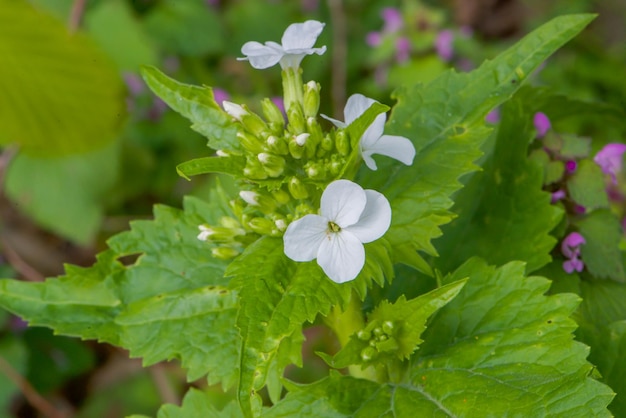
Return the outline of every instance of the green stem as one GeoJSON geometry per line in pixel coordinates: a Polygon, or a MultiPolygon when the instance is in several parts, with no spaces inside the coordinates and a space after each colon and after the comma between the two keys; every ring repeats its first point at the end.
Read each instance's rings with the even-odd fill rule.
{"type": "Polygon", "coordinates": [[[284,105],[285,111],[288,111],[292,103],[297,103],[301,106],[303,106],[303,93],[302,70],[299,68],[288,67],[282,71],[282,79],[284,98],[284,105]]]}

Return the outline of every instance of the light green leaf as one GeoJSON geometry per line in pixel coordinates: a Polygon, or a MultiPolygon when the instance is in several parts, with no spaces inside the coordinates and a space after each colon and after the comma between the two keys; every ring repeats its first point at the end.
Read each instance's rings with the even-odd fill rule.
{"type": "Polygon", "coordinates": [[[604,178],[601,168],[592,160],[586,159],[579,162],[576,172],[572,176],[567,183],[567,187],[571,197],[575,202],[589,209],[600,208],[608,208],[609,205],[604,178]]]}
{"type": "Polygon", "coordinates": [[[533,271],[551,261],[550,252],[557,241],[549,234],[561,219],[562,211],[550,203],[550,194],[542,191],[544,176],[541,167],[527,158],[527,147],[534,134],[532,123],[532,113],[525,113],[521,102],[515,99],[503,106],[501,123],[498,131],[494,150],[484,164],[484,171],[475,174],[464,189],[457,195],[454,210],[459,217],[444,228],[444,236],[435,242],[440,255],[435,264],[444,272],[451,271],[472,256],[480,256],[497,266],[513,260],[527,261],[528,272],[533,271]],[[504,241],[508,245],[493,245],[504,241]]]}
{"type": "Polygon", "coordinates": [[[585,244],[581,246],[581,255],[586,267],[595,277],[602,278],[609,278],[616,281],[622,282],[626,282],[626,273],[619,245],[622,233],[622,229],[619,221],[616,216],[608,210],[602,209],[594,211],[582,219],[576,222],[579,231],[586,240],[585,244]]]}
{"type": "Polygon", "coordinates": [[[287,416],[310,417],[381,417],[430,416],[475,417],[478,412],[496,417],[610,417],[606,407],[613,395],[609,388],[591,378],[592,366],[584,360],[588,353],[587,347],[573,340],[572,333],[577,324],[569,318],[579,302],[578,296],[568,294],[546,296],[542,294],[551,286],[548,280],[537,277],[524,277],[524,263],[514,262],[497,269],[473,258],[444,280],[448,284],[465,277],[470,278],[457,296],[434,315],[422,337],[424,342],[412,358],[410,376],[401,384],[382,384],[335,374],[312,385],[290,386],[291,392],[280,402],[262,414],[266,418],[287,416]]]}
{"type": "Polygon", "coordinates": [[[236,301],[234,293],[224,287],[229,283],[223,276],[226,262],[212,258],[210,244],[197,239],[198,225],[205,223],[215,224],[228,211],[213,191],[210,205],[192,197],[185,200],[185,211],[161,206],[155,206],[155,220],[132,222],[131,230],[116,236],[109,241],[110,249],[99,255],[97,264],[89,268],[67,266],[65,276],[42,283],[27,283],[15,280],[0,280],[0,305],[28,320],[30,324],[47,326],[62,334],[103,341],[129,349],[132,356],[142,356],[146,365],[169,359],[179,359],[188,372],[189,379],[196,379],[208,373],[209,383],[221,382],[226,387],[233,384],[237,376],[237,362],[240,340],[235,325],[236,301]],[[119,261],[138,255],[138,260],[124,265],[119,261]]]}
{"type": "Polygon", "coordinates": [[[602,376],[604,382],[618,393],[614,400],[608,407],[616,417],[624,416],[626,411],[626,320],[622,320],[614,322],[607,326],[603,327],[598,339],[593,341],[591,361],[595,363],[602,376]]]}
{"type": "Polygon", "coordinates": [[[125,103],[123,99],[123,86],[115,68],[104,54],[82,33],[70,34],[63,24],[53,17],[37,11],[24,0],[0,0],[0,54],[3,58],[0,74],[0,144],[18,144],[24,152],[34,156],[47,157],[78,153],[99,148],[115,138],[121,127],[125,112],[125,103]]]}
{"type": "Polygon", "coordinates": [[[379,171],[362,173],[360,184],[383,192],[391,202],[393,213],[392,225],[387,236],[393,248],[409,246],[413,251],[418,250],[433,255],[437,253],[430,240],[441,235],[439,226],[449,222],[454,216],[449,210],[453,203],[449,196],[461,187],[458,178],[477,169],[473,162],[481,155],[480,146],[491,131],[484,123],[484,116],[493,108],[510,98],[527,76],[555,51],[579,32],[594,18],[590,15],[572,15],[557,18],[539,28],[493,60],[485,62],[479,69],[467,74],[458,74],[452,71],[447,72],[428,84],[402,88],[394,93],[399,103],[394,107],[387,129],[389,134],[400,135],[409,138],[415,146],[417,154],[412,166],[405,167],[389,159],[380,159],[379,171]]]}
{"type": "Polygon", "coordinates": [[[206,157],[195,159],[179,164],[176,168],[178,174],[189,181],[189,176],[210,173],[223,173],[238,177],[241,177],[246,163],[244,157],[206,157]]]}
{"type": "Polygon", "coordinates": [[[192,129],[208,138],[208,146],[214,149],[237,150],[240,146],[236,137],[237,129],[236,125],[231,121],[231,117],[223,111],[215,101],[211,87],[201,87],[183,84],[168,77],[153,67],[142,67],[142,74],[149,87],[174,110],[192,122],[192,129]]]}
{"type": "Polygon", "coordinates": [[[105,206],[109,195],[116,184],[120,164],[118,143],[114,143],[106,147],[84,154],[50,158],[32,156],[19,153],[12,161],[6,173],[6,192],[9,198],[18,204],[22,211],[34,219],[39,225],[73,241],[83,244],[88,244],[92,242],[100,228],[105,206]]]}
{"type": "Polygon", "coordinates": [[[85,15],[85,27],[103,49],[116,63],[119,69],[129,71],[138,71],[141,65],[156,65],[159,61],[156,49],[136,18],[127,2],[120,0],[107,0],[99,3],[85,15]]]}
{"type": "Polygon", "coordinates": [[[426,322],[431,315],[454,298],[465,285],[465,279],[439,288],[413,299],[407,301],[403,294],[394,304],[383,300],[369,316],[367,325],[361,335],[352,335],[349,342],[336,354],[331,365],[336,368],[341,368],[356,364],[376,366],[387,360],[403,360],[408,359],[423,341],[420,337],[426,328],[426,322]],[[362,357],[362,352],[370,346],[373,341],[373,347],[377,352],[371,360],[367,360],[362,357]],[[376,329],[385,333],[385,340],[379,341],[376,337],[376,329]]]}
{"type": "Polygon", "coordinates": [[[192,387],[186,394],[180,407],[171,404],[167,404],[160,408],[157,418],[187,418],[191,417],[214,418],[220,418],[224,417],[233,418],[238,418],[243,416],[234,403],[230,403],[221,411],[216,408],[212,403],[210,397],[205,393],[192,387]]]}

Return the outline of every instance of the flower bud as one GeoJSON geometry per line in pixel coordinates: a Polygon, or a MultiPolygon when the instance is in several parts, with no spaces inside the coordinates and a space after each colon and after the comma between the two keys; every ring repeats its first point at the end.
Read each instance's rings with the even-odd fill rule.
{"type": "Polygon", "coordinates": [[[343,168],[345,164],[345,161],[343,161],[339,158],[337,154],[333,154],[330,161],[326,163],[326,167],[329,172],[330,172],[332,176],[336,176],[340,173],[343,168]]]}
{"type": "Polygon", "coordinates": [[[225,246],[221,246],[219,247],[213,248],[211,251],[213,256],[216,258],[224,260],[229,260],[239,255],[240,251],[232,247],[225,246]]]}
{"type": "Polygon", "coordinates": [[[243,116],[249,113],[247,110],[240,105],[239,105],[226,100],[222,102],[222,105],[225,111],[230,115],[239,121],[241,121],[243,116]]]}
{"type": "Polygon", "coordinates": [[[279,219],[275,219],[274,222],[275,226],[278,231],[283,232],[286,230],[287,226],[287,221],[283,218],[277,218],[279,219]]]}
{"type": "Polygon", "coordinates": [[[267,138],[266,143],[267,148],[271,151],[279,155],[287,155],[289,152],[286,140],[281,136],[276,136],[272,135],[267,138]]]}
{"type": "Polygon", "coordinates": [[[358,339],[364,341],[369,341],[371,338],[371,332],[368,331],[363,329],[358,331],[357,336],[358,339]]]}
{"type": "Polygon", "coordinates": [[[301,108],[298,104],[294,104],[289,107],[288,113],[289,126],[288,128],[291,133],[295,135],[298,135],[305,132],[306,128],[306,122],[301,108]]]}
{"type": "Polygon", "coordinates": [[[323,164],[315,162],[310,162],[304,165],[305,172],[309,178],[316,180],[321,180],[326,178],[327,172],[323,164]]]}
{"type": "Polygon", "coordinates": [[[315,118],[309,117],[307,120],[307,129],[310,134],[306,146],[306,154],[307,158],[312,158],[316,155],[318,145],[322,142],[323,138],[323,132],[320,125],[315,118]]]}
{"type": "Polygon", "coordinates": [[[309,135],[307,134],[300,134],[300,135],[292,137],[289,142],[288,146],[289,152],[294,159],[301,159],[305,151],[304,144],[306,141],[306,136],[303,144],[303,140],[303,135],[309,135]],[[299,144],[299,142],[302,143],[302,145],[299,144]]]}
{"type": "Polygon", "coordinates": [[[381,337],[379,336],[383,335],[383,331],[380,327],[376,327],[375,329],[374,327],[373,334],[377,337],[381,337]]]}
{"type": "Polygon", "coordinates": [[[392,334],[394,329],[394,325],[392,321],[385,321],[382,325],[382,329],[385,334],[390,335],[392,334]]]}
{"type": "Polygon", "coordinates": [[[246,165],[242,173],[247,177],[251,179],[258,180],[262,180],[268,177],[267,173],[258,159],[258,158],[251,156],[246,156],[246,165]]]}
{"type": "Polygon", "coordinates": [[[268,153],[259,153],[257,157],[266,171],[270,177],[275,178],[279,176],[284,172],[285,166],[285,161],[282,157],[268,153]]]}
{"type": "Polygon", "coordinates": [[[262,235],[273,235],[273,231],[275,230],[275,226],[273,222],[268,219],[259,217],[255,217],[248,222],[248,226],[255,232],[262,235]]]}
{"type": "Polygon", "coordinates": [[[251,206],[257,208],[264,213],[271,213],[275,210],[277,205],[275,200],[268,196],[251,191],[240,191],[239,195],[243,200],[251,206]]]}
{"type": "Polygon", "coordinates": [[[288,183],[288,189],[293,198],[298,200],[300,199],[304,199],[308,198],[309,194],[305,185],[296,177],[292,177],[288,183]]]}
{"type": "Polygon", "coordinates": [[[378,352],[372,347],[366,347],[361,351],[360,355],[361,359],[366,362],[372,361],[376,356],[377,358],[378,352]]]}
{"type": "Polygon", "coordinates": [[[285,121],[283,113],[270,98],[264,98],[261,103],[263,114],[270,125],[271,128],[273,123],[274,124],[273,128],[279,128],[279,131],[282,131],[284,127],[285,121]]]}
{"type": "Polygon", "coordinates": [[[323,138],[321,142],[321,148],[326,151],[332,151],[334,148],[335,142],[331,136],[327,134],[323,138]]]}
{"type": "Polygon", "coordinates": [[[277,202],[281,205],[287,204],[291,199],[291,198],[290,194],[285,191],[281,189],[279,189],[271,192],[272,195],[277,202]]]}
{"type": "Polygon", "coordinates": [[[346,156],[349,154],[350,150],[349,138],[346,134],[345,130],[338,130],[335,135],[335,144],[337,149],[340,154],[346,156]]]}
{"type": "Polygon", "coordinates": [[[302,203],[296,207],[295,216],[296,220],[304,216],[310,214],[314,214],[318,212],[310,205],[306,203],[302,203]]]}
{"type": "Polygon", "coordinates": [[[314,81],[310,81],[304,85],[304,94],[303,98],[304,102],[303,106],[304,116],[308,117],[312,117],[316,116],[319,109],[320,99],[320,84],[314,81]]]}
{"type": "Polygon", "coordinates": [[[257,115],[253,113],[249,112],[241,117],[241,121],[247,131],[259,137],[266,138],[264,137],[268,136],[269,129],[268,125],[257,115]]]}
{"type": "Polygon", "coordinates": [[[256,137],[247,132],[243,131],[238,131],[236,135],[238,139],[242,145],[245,149],[252,153],[257,154],[264,151],[263,143],[256,137]]]}
{"type": "Polygon", "coordinates": [[[399,348],[399,346],[397,342],[394,338],[388,338],[376,343],[376,347],[379,352],[396,352],[399,348]]]}

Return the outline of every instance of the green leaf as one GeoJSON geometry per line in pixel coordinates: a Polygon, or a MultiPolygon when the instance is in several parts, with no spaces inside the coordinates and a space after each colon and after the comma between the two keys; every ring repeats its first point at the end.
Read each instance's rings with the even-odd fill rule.
{"type": "Polygon", "coordinates": [[[167,404],[160,408],[157,418],[187,418],[192,417],[215,418],[229,417],[230,418],[238,418],[243,416],[234,403],[230,403],[221,411],[216,408],[213,404],[210,397],[205,393],[192,387],[186,394],[180,407],[171,404],[167,404]]]}
{"type": "Polygon", "coordinates": [[[550,252],[557,241],[549,234],[562,217],[562,210],[550,204],[550,194],[542,191],[544,176],[541,168],[527,157],[527,147],[534,134],[531,114],[524,112],[522,103],[515,99],[503,106],[501,123],[498,131],[494,150],[484,164],[484,171],[474,175],[464,189],[457,195],[454,210],[459,217],[444,228],[444,236],[436,242],[440,256],[435,263],[444,272],[451,271],[472,256],[480,256],[497,266],[513,260],[522,260],[526,262],[528,271],[533,271],[551,261],[550,252]],[[504,240],[508,245],[493,245],[504,240]]]}
{"type": "Polygon", "coordinates": [[[100,229],[105,206],[116,183],[120,166],[118,143],[113,143],[105,148],[79,155],[52,158],[38,157],[19,153],[12,161],[6,173],[6,192],[8,197],[19,205],[22,211],[34,219],[39,225],[73,241],[83,244],[91,243],[100,229]]]}
{"type": "Polygon", "coordinates": [[[209,139],[208,146],[214,149],[237,150],[240,146],[236,137],[237,129],[236,125],[231,121],[231,117],[223,111],[214,99],[211,87],[201,87],[183,84],[168,77],[153,67],[142,67],[142,74],[149,87],[174,110],[192,122],[191,128],[209,139]]]}
{"type": "MultiPolygon", "coordinates": [[[[225,275],[232,277],[231,287],[239,291],[241,307],[236,321],[242,337],[238,399],[245,415],[249,416],[260,407],[260,400],[256,394],[266,383],[269,366],[277,354],[282,341],[301,331],[302,324],[306,321],[313,322],[318,314],[327,315],[333,305],[344,304],[349,300],[351,293],[351,285],[338,285],[328,279],[316,262],[296,263],[285,257],[282,239],[263,237],[251,245],[236,259],[229,266],[225,275]]],[[[297,358],[300,364],[300,347],[295,343],[294,352],[287,356],[297,358]]]]}
{"type": "Polygon", "coordinates": [[[369,316],[367,325],[363,331],[362,335],[352,335],[349,342],[336,354],[331,365],[336,368],[341,368],[356,364],[367,366],[380,364],[382,360],[407,360],[423,341],[420,337],[426,328],[426,322],[430,316],[454,298],[465,285],[466,280],[462,280],[439,288],[413,299],[407,301],[405,296],[401,295],[396,302],[392,303],[384,300],[376,307],[369,316]],[[377,351],[376,357],[366,361],[362,356],[362,352],[370,346],[374,342],[373,348],[377,351]],[[379,342],[374,332],[377,328],[381,329],[385,335],[385,339],[379,342]]]}
{"type": "Polygon", "coordinates": [[[0,305],[28,320],[30,324],[47,326],[61,334],[103,341],[129,349],[132,357],[142,356],[146,365],[169,359],[179,359],[188,372],[189,380],[195,380],[208,373],[209,383],[221,382],[226,387],[232,385],[237,377],[237,362],[240,340],[235,325],[237,302],[233,292],[224,287],[229,283],[223,276],[226,262],[211,257],[211,245],[197,239],[198,225],[205,223],[215,224],[228,211],[213,191],[210,205],[192,197],[185,200],[185,211],[161,206],[155,206],[155,219],[151,221],[134,221],[131,230],[113,237],[109,242],[110,249],[99,255],[97,264],[89,268],[67,266],[65,276],[42,283],[27,283],[14,280],[0,280],[0,305]],[[128,257],[140,255],[136,261],[128,262],[128,257]],[[129,264],[123,265],[119,260],[126,260],[129,264]]]}
{"type": "Polygon", "coordinates": [[[548,280],[537,277],[524,277],[524,263],[514,262],[497,269],[473,258],[444,280],[450,284],[464,277],[470,278],[457,296],[434,315],[422,337],[424,341],[412,359],[410,374],[406,382],[400,384],[378,383],[335,374],[311,385],[290,385],[291,392],[280,402],[264,412],[263,417],[297,416],[302,417],[326,416],[333,417],[434,416],[475,417],[479,410],[491,416],[610,417],[606,407],[613,395],[611,389],[591,378],[592,367],[585,359],[589,349],[571,338],[576,325],[569,317],[579,302],[578,296],[568,294],[546,296],[542,294],[551,286],[548,280]]]}
{"type": "Polygon", "coordinates": [[[204,0],[188,0],[184,1],[172,0],[165,0],[158,3],[145,18],[144,23],[146,29],[167,53],[179,55],[196,56],[211,53],[215,54],[222,51],[224,36],[221,29],[221,22],[219,16],[208,6],[204,0]]]}
{"type": "Polygon", "coordinates": [[[129,71],[138,71],[141,65],[156,65],[159,61],[156,48],[135,17],[128,3],[121,0],[108,0],[99,3],[85,15],[85,27],[103,49],[115,62],[119,69],[129,71]]]}
{"type": "Polygon", "coordinates": [[[608,208],[609,205],[604,178],[601,168],[592,160],[586,159],[579,162],[576,171],[567,182],[567,187],[571,197],[575,202],[589,209],[600,208],[608,208]]]}
{"type": "Polygon", "coordinates": [[[402,88],[395,93],[398,103],[393,110],[388,126],[388,133],[408,137],[415,146],[417,153],[412,166],[404,167],[389,159],[382,159],[378,172],[365,172],[360,181],[363,186],[381,191],[390,200],[393,212],[392,225],[387,236],[393,248],[410,246],[413,251],[418,250],[433,255],[437,253],[430,240],[441,235],[440,225],[450,222],[454,216],[449,210],[453,203],[449,196],[461,187],[458,178],[477,169],[473,162],[481,155],[480,146],[491,130],[484,123],[484,116],[493,108],[511,97],[526,77],[530,74],[555,51],[579,32],[593,19],[593,15],[572,15],[557,18],[539,28],[493,60],[485,62],[479,69],[467,74],[459,74],[452,71],[447,72],[428,84],[402,88]]]}
{"type": "Polygon", "coordinates": [[[626,273],[622,256],[619,246],[622,234],[622,229],[619,221],[616,216],[608,210],[603,209],[594,211],[582,219],[576,222],[579,231],[586,240],[585,244],[581,246],[581,255],[586,267],[595,277],[602,278],[607,278],[621,282],[626,282],[626,273]]]}
{"type": "Polygon", "coordinates": [[[176,167],[177,173],[182,177],[190,181],[189,176],[211,173],[222,173],[240,177],[245,166],[245,158],[241,157],[206,157],[202,158],[194,159],[180,164],[176,167]]]}
{"type": "Polygon", "coordinates": [[[81,33],[70,34],[61,22],[53,17],[37,11],[24,0],[0,0],[0,54],[4,57],[0,72],[0,144],[18,144],[22,151],[30,155],[44,157],[64,155],[97,149],[115,138],[121,127],[126,104],[123,99],[123,86],[115,68],[104,54],[96,48],[90,40],[81,33]]]}
{"type": "Polygon", "coordinates": [[[614,416],[618,417],[626,415],[626,320],[622,320],[614,322],[607,326],[603,327],[598,339],[592,347],[592,355],[590,359],[596,364],[602,376],[602,380],[617,392],[617,395],[609,407],[614,416]]]}

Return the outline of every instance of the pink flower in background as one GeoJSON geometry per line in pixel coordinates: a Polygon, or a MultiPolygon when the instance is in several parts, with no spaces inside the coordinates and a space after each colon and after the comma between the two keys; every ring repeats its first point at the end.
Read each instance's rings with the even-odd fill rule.
{"type": "Polygon", "coordinates": [[[137,96],[142,93],[145,89],[145,85],[143,81],[139,75],[135,73],[131,72],[123,72],[123,79],[126,85],[131,96],[137,96]]]}
{"type": "Polygon", "coordinates": [[[319,7],[319,0],[301,0],[301,8],[303,12],[312,12],[316,11],[319,7]]]}
{"type": "Polygon", "coordinates": [[[435,49],[439,57],[445,62],[449,62],[453,57],[454,52],[453,47],[454,33],[450,30],[441,30],[437,36],[435,42],[435,49]]]}
{"type": "Polygon", "coordinates": [[[569,274],[573,273],[574,271],[581,272],[584,267],[583,261],[579,259],[580,255],[580,247],[587,242],[582,235],[576,232],[573,232],[566,236],[561,245],[561,252],[568,259],[563,264],[563,269],[569,274]]]}
{"type": "Polygon", "coordinates": [[[553,204],[565,198],[566,197],[566,193],[564,190],[560,189],[552,193],[551,198],[551,203],[553,204]]]}
{"type": "Polygon", "coordinates": [[[228,92],[223,89],[219,88],[213,88],[213,90],[214,100],[220,105],[222,105],[222,102],[230,99],[230,96],[228,92]]]}
{"type": "Polygon", "coordinates": [[[598,152],[594,158],[594,162],[599,165],[604,173],[610,175],[613,184],[617,184],[617,174],[621,172],[622,168],[622,160],[624,152],[626,152],[626,144],[614,143],[609,143],[598,152]]]}
{"type": "Polygon", "coordinates": [[[541,112],[537,112],[534,116],[533,121],[534,126],[537,131],[537,138],[541,138],[545,136],[545,134],[551,129],[551,124],[549,119],[546,114],[541,112]]]}
{"type": "Polygon", "coordinates": [[[391,7],[387,7],[382,10],[381,15],[384,21],[384,25],[383,32],[388,33],[393,33],[399,31],[403,26],[403,18],[401,12],[396,8],[391,7]]]}
{"type": "Polygon", "coordinates": [[[570,174],[576,171],[577,167],[577,162],[574,160],[568,160],[565,164],[565,168],[568,173],[570,174]]]}
{"type": "Polygon", "coordinates": [[[410,57],[410,53],[411,45],[409,40],[405,37],[399,37],[396,41],[396,59],[398,63],[402,63],[408,61],[410,57]]]}
{"type": "Polygon", "coordinates": [[[367,34],[366,39],[366,44],[371,47],[375,47],[380,45],[382,42],[382,36],[380,32],[372,31],[367,34]]]}
{"type": "Polygon", "coordinates": [[[488,113],[485,118],[485,121],[489,123],[494,124],[498,123],[500,119],[500,113],[499,108],[495,108],[488,113]]]}
{"type": "Polygon", "coordinates": [[[286,110],[285,110],[283,98],[279,96],[274,96],[270,98],[272,99],[271,100],[286,117],[286,110]]]}

